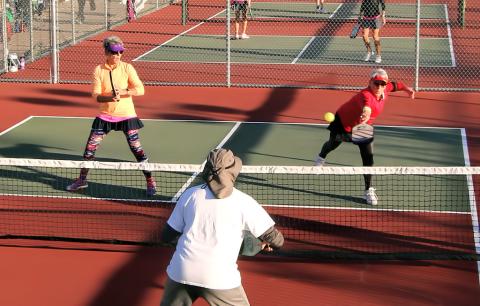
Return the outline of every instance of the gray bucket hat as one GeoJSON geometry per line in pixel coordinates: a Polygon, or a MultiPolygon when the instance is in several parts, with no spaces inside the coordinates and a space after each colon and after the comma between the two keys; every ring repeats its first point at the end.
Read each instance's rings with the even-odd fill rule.
{"type": "Polygon", "coordinates": [[[221,199],[230,196],[233,191],[234,183],[240,172],[242,165],[241,159],[233,154],[231,150],[221,148],[219,149],[215,149],[209,152],[206,163],[201,175],[208,185],[211,190],[217,198],[221,199]]]}

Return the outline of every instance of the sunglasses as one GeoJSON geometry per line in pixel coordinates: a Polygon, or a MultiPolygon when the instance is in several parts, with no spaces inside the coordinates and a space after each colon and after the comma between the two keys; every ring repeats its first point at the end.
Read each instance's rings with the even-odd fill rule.
{"type": "Polygon", "coordinates": [[[108,51],[109,54],[114,55],[122,55],[124,51],[108,51]]]}
{"type": "Polygon", "coordinates": [[[373,81],[374,85],[379,86],[386,86],[387,84],[386,82],[380,81],[374,81],[374,83],[373,81]]]}

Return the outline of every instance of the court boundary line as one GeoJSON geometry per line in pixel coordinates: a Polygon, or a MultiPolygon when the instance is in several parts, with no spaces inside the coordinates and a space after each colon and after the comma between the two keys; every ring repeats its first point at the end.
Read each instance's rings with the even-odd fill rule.
{"type": "Polygon", "coordinates": [[[299,59],[305,52],[307,49],[313,42],[316,38],[316,36],[312,36],[311,38],[294,59],[291,63],[291,64],[295,64],[299,59]]]}
{"type": "Polygon", "coordinates": [[[444,4],[445,13],[446,17],[447,33],[451,57],[452,67],[457,67],[455,54],[453,45],[453,41],[452,37],[450,21],[449,22],[448,8],[446,4],[444,4]]]}
{"type": "Polygon", "coordinates": [[[1,132],[0,131],[0,136],[2,136],[14,129],[25,123],[31,119],[35,117],[36,116],[28,116],[28,117],[20,121],[1,132]]]}
{"type": "MultiPolygon", "coordinates": [[[[261,124],[284,125],[303,125],[324,126],[328,126],[328,123],[312,123],[308,122],[304,123],[300,122],[280,122],[258,121],[249,121],[227,120],[210,120],[188,119],[164,119],[146,118],[142,118],[141,121],[149,121],[172,122],[190,122],[229,123],[234,123],[239,122],[242,124],[261,124]]],[[[374,124],[375,127],[400,128],[411,129],[444,129],[451,130],[456,129],[460,130],[465,128],[463,127],[452,127],[430,126],[417,126],[395,125],[380,125],[374,124]]],[[[94,119],[95,117],[72,116],[40,115],[32,115],[30,119],[37,118],[69,119],[94,119]]],[[[318,121],[322,121],[324,120],[319,118],[318,121]]]]}
{"type": "MultiPolygon", "coordinates": [[[[440,214],[463,215],[467,216],[472,214],[471,212],[451,211],[446,210],[442,211],[434,210],[416,210],[412,209],[406,210],[388,208],[382,209],[375,207],[368,206],[362,207],[315,206],[311,205],[291,205],[269,204],[261,204],[262,207],[285,208],[319,209],[341,210],[364,211],[387,212],[423,213],[426,214],[440,214]]],[[[12,193],[0,193],[1,196],[9,196],[33,198],[72,199],[106,201],[129,202],[154,203],[165,204],[173,204],[177,201],[172,199],[168,200],[154,199],[140,199],[134,198],[130,199],[126,198],[95,197],[87,196],[82,197],[80,196],[62,196],[40,195],[16,194],[12,193]]]]}
{"type": "MultiPolygon", "coordinates": [[[[470,208],[474,245],[476,254],[480,254],[480,235],[479,226],[478,213],[476,199],[475,194],[475,190],[473,187],[473,178],[471,175],[467,175],[467,183],[469,195],[470,208]]],[[[466,166],[471,166],[470,161],[466,131],[464,127],[462,130],[462,139],[464,158],[466,166]]],[[[480,260],[477,260],[477,273],[478,283],[480,286],[480,260]]]]}

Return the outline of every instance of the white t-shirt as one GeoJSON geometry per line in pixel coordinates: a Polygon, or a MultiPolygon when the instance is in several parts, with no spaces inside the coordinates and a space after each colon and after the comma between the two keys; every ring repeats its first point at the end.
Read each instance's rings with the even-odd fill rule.
{"type": "Polygon", "coordinates": [[[206,184],[187,189],[180,198],[167,222],[172,228],[181,233],[175,252],[167,268],[167,274],[175,282],[213,289],[231,289],[241,285],[241,277],[236,263],[243,238],[243,230],[248,230],[256,237],[261,235],[275,223],[265,210],[250,196],[235,188],[229,197],[217,200],[206,184]]]}

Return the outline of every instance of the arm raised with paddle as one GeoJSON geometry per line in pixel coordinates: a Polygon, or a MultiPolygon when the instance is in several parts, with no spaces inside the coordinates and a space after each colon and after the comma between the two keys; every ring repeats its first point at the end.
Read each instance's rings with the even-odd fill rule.
{"type": "MultiPolygon", "coordinates": [[[[347,102],[340,106],[335,115],[335,119],[329,124],[330,136],[328,140],[324,143],[320,152],[315,160],[315,166],[323,166],[326,162],[326,156],[343,142],[351,142],[358,146],[359,148],[363,166],[374,166],[373,152],[374,130],[372,125],[374,121],[383,111],[390,92],[403,91],[407,93],[412,99],[416,97],[413,89],[400,82],[393,81],[389,80],[386,70],[380,69],[374,69],[370,75],[368,86],[355,95],[347,102]]],[[[378,198],[372,185],[372,175],[364,175],[365,189],[364,194],[364,198],[369,205],[377,205],[378,198]]]]}

